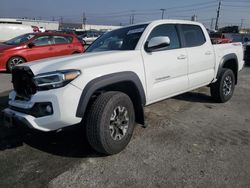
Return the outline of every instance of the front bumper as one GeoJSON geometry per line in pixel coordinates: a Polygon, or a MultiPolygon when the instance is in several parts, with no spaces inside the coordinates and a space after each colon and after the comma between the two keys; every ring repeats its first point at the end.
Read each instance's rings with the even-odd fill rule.
{"type": "Polygon", "coordinates": [[[7,61],[5,57],[2,55],[0,55],[0,71],[6,71],[6,65],[7,61]]]}
{"type": "MultiPolygon", "coordinates": [[[[20,123],[22,123],[29,127],[30,128],[35,128],[37,127],[37,129],[41,130],[40,126],[39,128],[33,119],[35,118],[29,115],[14,111],[8,108],[4,110],[3,109],[4,119],[4,125],[7,127],[13,127],[20,123]]],[[[42,130],[45,131],[49,131],[47,130],[42,130]]]]}
{"type": "Polygon", "coordinates": [[[50,102],[53,107],[53,114],[51,115],[40,117],[35,117],[29,114],[26,114],[20,111],[17,111],[10,108],[3,110],[5,122],[7,125],[11,126],[14,122],[19,121],[27,125],[28,127],[42,131],[49,132],[47,131],[52,131],[64,128],[68,126],[76,124],[81,122],[81,118],[76,117],[76,113],[78,104],[82,91],[78,88],[71,84],[69,84],[62,88],[52,90],[44,91],[40,91],[33,95],[29,101],[24,101],[16,100],[16,92],[12,91],[9,95],[9,105],[13,107],[21,108],[26,109],[30,109],[37,103],[46,102],[50,102]]]}

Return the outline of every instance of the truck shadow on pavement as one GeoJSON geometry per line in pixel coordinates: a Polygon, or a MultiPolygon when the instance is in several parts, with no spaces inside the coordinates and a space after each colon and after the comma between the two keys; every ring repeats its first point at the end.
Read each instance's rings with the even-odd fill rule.
{"type": "Polygon", "coordinates": [[[175,97],[172,97],[177,100],[192,102],[201,103],[215,103],[211,96],[204,93],[201,93],[192,91],[190,92],[179,95],[175,97]]]}
{"type": "Polygon", "coordinates": [[[244,67],[246,68],[250,68],[250,62],[246,62],[244,67]]]}
{"type": "Polygon", "coordinates": [[[89,145],[84,134],[83,129],[79,127],[68,131],[64,131],[57,133],[54,132],[48,133],[39,132],[25,127],[22,125],[16,125],[20,127],[9,128],[2,126],[0,128],[0,152],[9,149],[13,149],[18,147],[22,147],[25,144],[29,146],[44,152],[59,156],[68,157],[80,158],[87,157],[102,157],[94,151],[89,145]]]}
{"type": "MultiPolygon", "coordinates": [[[[19,124],[14,127],[8,128],[4,126],[3,118],[3,114],[1,112],[0,117],[0,152],[8,149],[12,149],[16,148],[21,147],[25,144],[29,146],[37,149],[41,151],[60,156],[67,157],[81,158],[86,157],[102,157],[93,150],[92,150],[90,146],[87,141],[85,132],[83,128],[79,125],[69,130],[56,133],[55,132],[45,133],[33,130],[28,128],[23,125],[19,124]]],[[[8,99],[8,92],[0,94],[0,112],[7,107],[8,99]]]]}

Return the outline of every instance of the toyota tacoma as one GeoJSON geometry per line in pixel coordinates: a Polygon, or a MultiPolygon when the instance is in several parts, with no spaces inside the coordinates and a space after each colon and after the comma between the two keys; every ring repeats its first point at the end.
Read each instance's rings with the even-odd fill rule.
{"type": "Polygon", "coordinates": [[[233,43],[213,45],[205,27],[201,24],[196,22],[175,20],[159,20],[156,21],[129,26],[108,32],[100,37],[87,49],[85,54],[48,59],[19,65],[13,69],[12,80],[14,89],[9,95],[9,107],[4,110],[4,118],[7,126],[17,122],[23,122],[31,128],[43,131],[56,131],[75,124],[80,124],[86,128],[86,136],[90,144],[96,151],[109,155],[118,153],[126,147],[130,140],[136,123],[140,124],[145,126],[144,117],[144,106],[205,86],[209,86],[214,100],[221,103],[228,101],[233,95],[235,87],[238,81],[238,75],[244,64],[242,43],[233,43]]]}

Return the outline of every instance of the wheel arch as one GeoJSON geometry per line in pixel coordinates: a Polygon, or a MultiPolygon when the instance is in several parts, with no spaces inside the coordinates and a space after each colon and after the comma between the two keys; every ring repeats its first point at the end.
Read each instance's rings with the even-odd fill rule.
{"type": "Polygon", "coordinates": [[[216,78],[218,79],[220,74],[221,74],[223,68],[227,68],[232,70],[235,76],[235,83],[237,86],[238,78],[238,59],[236,54],[232,53],[230,54],[228,54],[223,57],[220,63],[218,71],[216,78]]]}
{"type": "Polygon", "coordinates": [[[127,72],[122,72],[110,74],[103,76],[97,78],[89,82],[84,89],[80,98],[80,100],[77,109],[76,116],[81,118],[85,117],[87,108],[90,106],[92,97],[93,97],[103,92],[108,91],[118,91],[123,92],[128,95],[133,103],[135,112],[135,119],[137,123],[144,125],[144,112],[143,108],[146,103],[146,99],[145,94],[143,87],[139,78],[134,72],[126,71],[127,72]]]}

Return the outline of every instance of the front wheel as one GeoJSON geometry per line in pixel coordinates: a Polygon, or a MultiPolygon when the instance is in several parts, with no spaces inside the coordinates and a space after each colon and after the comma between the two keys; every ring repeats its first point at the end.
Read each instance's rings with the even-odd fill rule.
{"type": "Polygon", "coordinates": [[[120,92],[107,92],[102,94],[95,100],[90,109],[88,113],[86,126],[87,130],[87,138],[92,148],[99,152],[104,154],[109,155],[115,154],[121,152],[127,145],[131,139],[134,128],[135,122],[135,118],[133,104],[129,97],[125,94],[120,92]]]}
{"type": "Polygon", "coordinates": [[[8,72],[12,72],[13,68],[17,65],[24,63],[26,61],[22,58],[17,56],[15,57],[13,57],[8,60],[7,65],[7,70],[8,72]]]}
{"type": "Polygon", "coordinates": [[[235,77],[233,72],[231,69],[227,69],[223,68],[219,77],[217,81],[211,85],[210,92],[211,90],[211,96],[218,102],[222,103],[226,102],[232,98],[234,92],[235,84],[235,77]]]}

